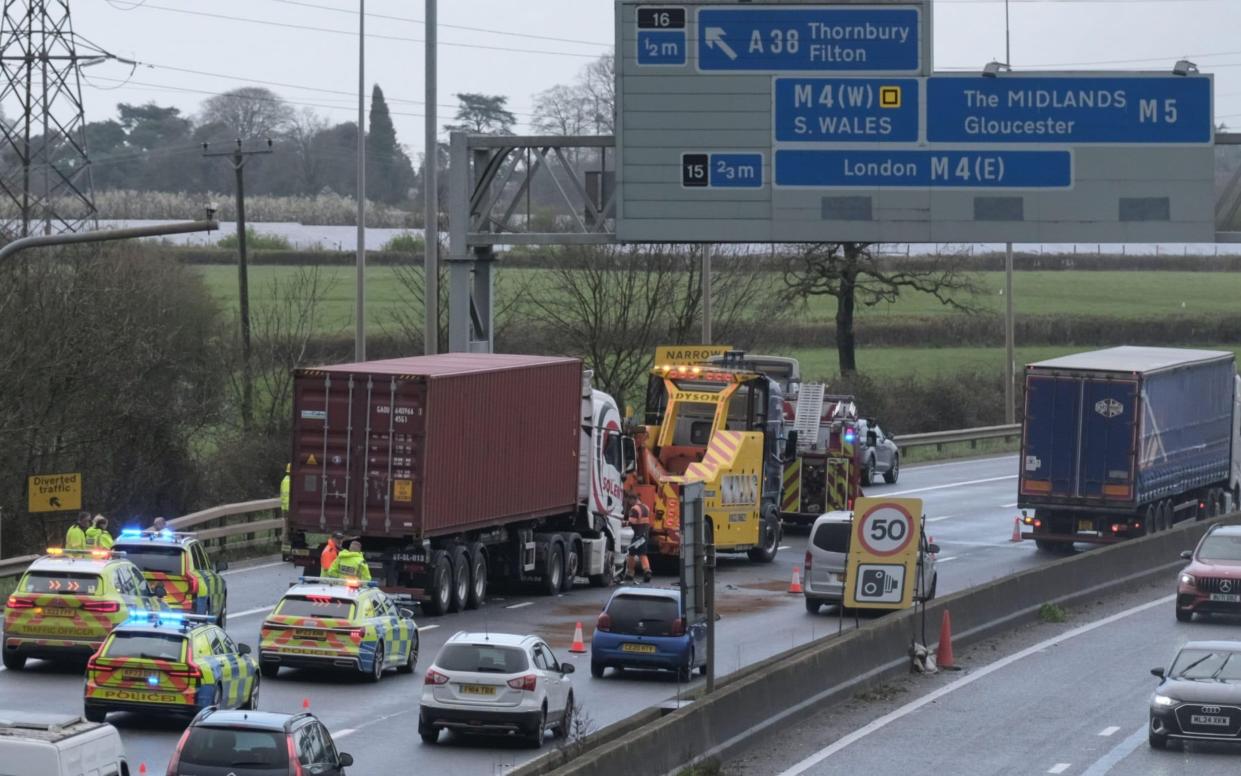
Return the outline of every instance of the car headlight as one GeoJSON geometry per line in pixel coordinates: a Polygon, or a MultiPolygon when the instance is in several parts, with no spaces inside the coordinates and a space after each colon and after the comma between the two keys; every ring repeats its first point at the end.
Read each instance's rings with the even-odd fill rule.
{"type": "Polygon", "coordinates": [[[1172,697],[1156,694],[1152,700],[1153,705],[1163,707],[1170,707],[1175,705],[1179,702],[1172,697]]]}
{"type": "Polygon", "coordinates": [[[1179,578],[1181,584],[1191,586],[1195,586],[1196,582],[1195,577],[1187,573],[1182,573],[1179,578]]]}

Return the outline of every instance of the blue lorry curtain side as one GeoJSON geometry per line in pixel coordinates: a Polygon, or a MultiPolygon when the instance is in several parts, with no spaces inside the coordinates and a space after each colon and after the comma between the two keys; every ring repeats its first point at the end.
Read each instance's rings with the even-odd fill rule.
{"type": "Polygon", "coordinates": [[[1232,360],[1224,360],[1150,375],[1144,381],[1142,396],[1143,409],[1138,471],[1138,500],[1143,503],[1228,479],[1230,469],[1233,389],[1236,371],[1232,360]]]}

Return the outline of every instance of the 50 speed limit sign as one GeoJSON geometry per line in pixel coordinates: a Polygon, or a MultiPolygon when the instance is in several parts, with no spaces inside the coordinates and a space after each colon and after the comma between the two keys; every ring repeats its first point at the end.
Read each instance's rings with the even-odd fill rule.
{"type": "Polygon", "coordinates": [[[845,603],[847,607],[882,609],[905,608],[912,605],[922,543],[922,503],[920,499],[906,499],[863,497],[855,502],[850,548],[846,570],[845,603]]]}

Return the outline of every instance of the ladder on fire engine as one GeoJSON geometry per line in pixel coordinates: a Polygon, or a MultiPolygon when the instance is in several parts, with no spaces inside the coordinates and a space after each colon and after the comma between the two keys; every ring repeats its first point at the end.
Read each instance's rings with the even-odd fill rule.
{"type": "Polygon", "coordinates": [[[797,444],[799,452],[804,452],[816,446],[818,442],[826,385],[818,383],[801,384],[796,406],[794,428],[798,433],[797,444]]]}

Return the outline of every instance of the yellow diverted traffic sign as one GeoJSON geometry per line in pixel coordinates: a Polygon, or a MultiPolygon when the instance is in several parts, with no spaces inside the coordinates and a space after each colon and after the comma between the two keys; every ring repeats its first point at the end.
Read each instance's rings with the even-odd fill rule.
{"type": "Polygon", "coordinates": [[[730,345],[675,345],[673,346],[657,346],[655,354],[655,366],[689,364],[697,364],[706,362],[710,357],[725,354],[734,349],[730,345]]]}
{"type": "Polygon", "coordinates": [[[68,474],[35,475],[28,477],[28,512],[35,513],[75,510],[81,510],[81,473],[70,473],[68,474]]]}
{"type": "Polygon", "coordinates": [[[902,609],[912,605],[921,543],[923,500],[876,497],[862,497],[855,501],[844,589],[844,603],[845,607],[875,609],[902,609]]]}

